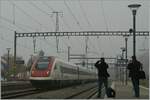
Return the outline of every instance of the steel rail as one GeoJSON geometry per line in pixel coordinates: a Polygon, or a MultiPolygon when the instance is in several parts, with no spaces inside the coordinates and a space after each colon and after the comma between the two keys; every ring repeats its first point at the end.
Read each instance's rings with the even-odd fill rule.
{"type": "Polygon", "coordinates": [[[3,99],[8,99],[17,97],[27,95],[33,94],[41,92],[41,91],[34,88],[30,88],[30,89],[19,90],[7,92],[2,92],[1,97],[3,99]]]}

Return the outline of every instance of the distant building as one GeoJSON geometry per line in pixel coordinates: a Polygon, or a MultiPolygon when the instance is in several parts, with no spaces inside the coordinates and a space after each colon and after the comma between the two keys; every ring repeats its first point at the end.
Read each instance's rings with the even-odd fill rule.
{"type": "Polygon", "coordinates": [[[3,57],[1,57],[1,80],[3,80],[5,76],[5,72],[8,68],[8,65],[7,60],[3,57]]]}
{"type": "MultiPolygon", "coordinates": [[[[16,64],[15,70],[14,68],[13,64],[14,66],[14,59],[12,58],[14,58],[11,54],[9,57],[9,67],[8,64],[8,55],[7,54],[3,54],[5,55],[1,56],[1,78],[7,79],[8,80],[9,78],[9,81],[11,77],[14,77],[19,76],[24,77],[26,72],[26,68],[25,64],[16,64]]],[[[21,58],[23,57],[17,57],[16,59],[20,61],[24,60],[21,58]]]]}

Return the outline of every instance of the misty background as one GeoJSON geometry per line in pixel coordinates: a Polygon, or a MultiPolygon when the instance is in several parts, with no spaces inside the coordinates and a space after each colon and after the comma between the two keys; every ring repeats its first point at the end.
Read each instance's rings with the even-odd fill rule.
{"type": "MultiPolygon", "coordinates": [[[[11,48],[10,52],[13,56],[14,48],[14,31],[18,32],[51,32],[55,31],[56,25],[55,26],[56,15],[51,12],[56,11],[61,12],[59,15],[59,31],[118,31],[127,31],[132,28],[133,18],[131,10],[128,7],[129,4],[138,3],[142,5],[137,11],[136,20],[136,31],[148,31],[150,26],[149,24],[150,22],[149,18],[150,14],[150,0],[0,0],[0,55],[7,54],[7,48],[11,48]]],[[[53,55],[67,60],[68,55],[67,54],[68,46],[72,47],[71,48],[71,53],[76,54],[85,54],[85,37],[59,37],[59,50],[61,53],[56,52],[56,37],[37,37],[36,40],[36,51],[43,50],[45,53],[45,55],[53,55]]],[[[121,54],[121,47],[125,47],[125,41],[124,37],[99,36],[101,37],[89,37],[88,44],[88,56],[100,57],[102,56],[111,57],[115,57],[121,54]]],[[[30,57],[30,55],[34,53],[33,48],[33,38],[17,38],[17,56],[21,56],[26,62],[30,57]]],[[[140,55],[148,51],[149,51],[149,37],[139,36],[136,39],[136,49],[137,55],[140,55]]],[[[133,47],[133,38],[129,36],[128,41],[128,58],[132,57],[133,47]]]]}

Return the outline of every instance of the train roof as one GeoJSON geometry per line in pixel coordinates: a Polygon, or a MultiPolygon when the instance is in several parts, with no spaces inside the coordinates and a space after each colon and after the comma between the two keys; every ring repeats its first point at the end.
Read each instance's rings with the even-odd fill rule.
{"type": "MultiPolygon", "coordinates": [[[[82,70],[90,72],[96,72],[85,67],[79,66],[73,63],[66,61],[65,61],[61,59],[56,57],[55,59],[58,61],[60,61],[67,64],[77,67],[79,67],[81,71],[82,70]]],[[[54,56],[53,55],[53,57],[54,57],[54,56]]]]}
{"type": "Polygon", "coordinates": [[[79,67],[81,69],[79,70],[84,70],[85,72],[85,70],[89,72],[95,72],[95,71],[88,69],[89,68],[79,66],[71,62],[66,61],[59,58],[60,57],[52,56],[40,56],[37,58],[43,58],[48,59],[50,57],[51,59],[51,57],[55,59],[57,61],[64,62],[62,63],[68,64],[75,67],[79,67]]]}

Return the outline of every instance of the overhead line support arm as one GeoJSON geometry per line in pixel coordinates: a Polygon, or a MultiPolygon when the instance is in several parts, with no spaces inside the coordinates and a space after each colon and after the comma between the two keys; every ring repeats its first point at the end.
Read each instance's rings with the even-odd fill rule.
{"type": "MultiPolygon", "coordinates": [[[[83,31],[79,32],[37,32],[23,33],[16,33],[16,37],[38,37],[53,36],[125,36],[123,35],[133,36],[133,34],[127,31],[83,31]]],[[[136,36],[149,36],[149,31],[137,31],[136,34],[136,36]]]]}

